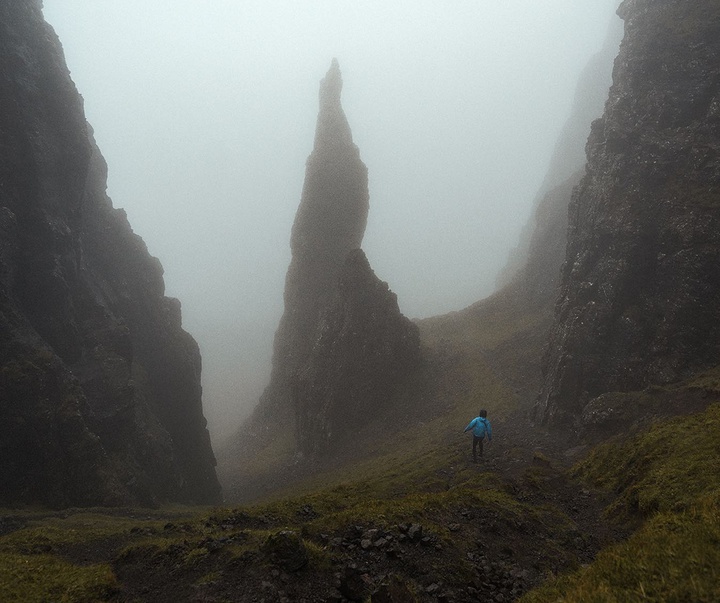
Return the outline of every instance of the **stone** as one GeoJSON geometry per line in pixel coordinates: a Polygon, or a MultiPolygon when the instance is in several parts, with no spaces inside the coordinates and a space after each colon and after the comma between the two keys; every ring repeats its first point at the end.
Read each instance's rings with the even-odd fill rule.
{"type": "Polygon", "coordinates": [[[405,581],[398,577],[393,575],[388,580],[384,581],[376,591],[370,596],[370,603],[416,603],[417,599],[405,581]]]}
{"type": "Polygon", "coordinates": [[[341,578],[339,590],[343,596],[352,601],[360,601],[364,599],[371,590],[372,581],[367,573],[352,565],[346,567],[341,578]]]}
{"type": "Polygon", "coordinates": [[[304,188],[291,233],[291,261],[286,277],[284,296],[285,309],[275,336],[270,383],[263,394],[254,417],[257,422],[266,419],[278,412],[296,413],[289,397],[294,376],[306,362],[313,347],[321,315],[335,288],[335,284],[349,251],[360,247],[366,227],[369,204],[367,169],[360,157],[358,148],[353,142],[350,128],[341,105],[342,78],[338,62],[334,60],[320,86],[319,109],[313,150],[307,161],[304,188]]]}
{"type": "Polygon", "coordinates": [[[372,422],[402,384],[407,383],[420,365],[419,333],[416,326],[400,313],[395,294],[374,274],[363,251],[356,249],[349,252],[338,278],[334,294],[324,311],[314,347],[305,365],[297,374],[292,396],[296,408],[301,444],[309,454],[323,454],[350,440],[359,426],[372,422]]]}
{"type": "Polygon", "coordinates": [[[253,415],[242,429],[245,453],[251,456],[253,440],[260,446],[266,446],[277,417],[293,417],[298,453],[307,459],[325,456],[350,443],[362,426],[372,423],[386,406],[391,406],[410,385],[421,364],[418,326],[401,314],[396,297],[387,284],[377,278],[361,248],[369,209],[367,169],[362,161],[341,105],[342,79],[337,61],[333,61],[320,87],[319,110],[314,147],[307,163],[304,188],[291,233],[292,258],[285,281],[285,311],[276,332],[270,381],[253,415]]]}
{"type": "Polygon", "coordinates": [[[522,300],[532,308],[551,307],[557,298],[560,273],[560,268],[564,260],[567,240],[568,207],[570,203],[573,189],[582,177],[586,160],[585,149],[591,122],[602,115],[609,88],[612,82],[613,64],[623,32],[622,22],[614,19],[602,50],[592,57],[580,76],[569,118],[565,123],[551,158],[548,171],[534,201],[534,214],[523,230],[519,244],[511,253],[508,263],[499,274],[496,282],[498,289],[505,287],[511,289],[514,298],[522,300]]]}
{"type": "Polygon", "coordinates": [[[423,527],[419,524],[412,524],[408,529],[407,534],[408,538],[414,542],[418,542],[422,539],[423,535],[423,527]]]}
{"type": "Polygon", "coordinates": [[[262,547],[263,553],[268,556],[271,562],[278,566],[285,571],[295,572],[306,566],[309,560],[307,549],[303,541],[294,531],[285,530],[269,536],[262,547]]]}

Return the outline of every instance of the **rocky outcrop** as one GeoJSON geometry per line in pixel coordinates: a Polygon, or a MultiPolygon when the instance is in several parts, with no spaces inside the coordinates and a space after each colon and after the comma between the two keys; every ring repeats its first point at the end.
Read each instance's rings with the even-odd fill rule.
{"type": "MultiPolygon", "coordinates": [[[[369,205],[367,169],[361,160],[340,102],[342,81],[338,62],[334,60],[320,87],[320,107],[313,151],[308,160],[304,188],[291,235],[292,260],[286,277],[285,310],[275,337],[271,380],[253,416],[238,436],[238,440],[263,445],[280,420],[284,431],[295,429],[295,450],[315,456],[320,455],[339,445],[346,434],[372,422],[381,406],[392,404],[392,398],[419,360],[419,340],[417,328],[399,312],[395,295],[374,274],[360,248],[366,225],[369,205]]],[[[239,454],[251,454],[254,445],[240,444],[239,454]]]]}
{"type": "Polygon", "coordinates": [[[589,168],[574,194],[570,209],[568,246],[555,322],[545,363],[545,382],[536,408],[539,418],[554,425],[569,425],[588,401],[605,392],[638,390],[650,384],[671,382],[700,367],[719,362],[720,337],[720,5],[712,0],[652,2],[648,0],[626,0],[618,10],[625,23],[625,37],[615,64],[614,81],[603,118],[594,123],[587,148],[589,168]]]}
{"type": "Polygon", "coordinates": [[[291,398],[297,414],[297,440],[300,451],[309,454],[326,452],[351,439],[362,426],[368,423],[407,386],[408,378],[415,374],[420,360],[419,328],[399,312],[396,295],[373,272],[363,251],[357,248],[349,253],[343,267],[333,296],[322,315],[315,338],[315,344],[304,367],[298,372],[293,383],[291,398]]]}
{"type": "Polygon", "coordinates": [[[0,5],[0,246],[0,484],[0,504],[39,503],[56,506],[111,504],[154,504],[161,501],[216,502],[220,495],[209,438],[202,413],[199,350],[194,340],[182,329],[179,301],[165,297],[161,263],[149,255],[143,241],[133,233],[123,211],[114,209],[106,194],[106,168],[84,117],[82,101],[69,76],[58,39],[43,19],[39,0],[24,0],[0,5]]]}

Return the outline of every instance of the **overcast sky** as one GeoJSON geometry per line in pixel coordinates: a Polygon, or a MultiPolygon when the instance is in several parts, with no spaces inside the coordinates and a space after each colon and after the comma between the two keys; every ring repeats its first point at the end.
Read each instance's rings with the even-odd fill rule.
{"type": "Polygon", "coordinates": [[[364,247],[376,273],[397,293],[402,311],[414,318],[457,310],[492,293],[494,280],[530,215],[532,202],[571,104],[578,76],[590,57],[600,49],[619,0],[154,0],[44,0],[44,14],[62,40],[72,77],[85,100],[85,112],[109,167],[109,193],[116,207],[124,207],[134,229],[163,264],[168,294],[182,300],[184,325],[198,340],[203,352],[206,413],[215,434],[225,433],[239,410],[251,407],[267,380],[272,337],[282,311],[282,291],[288,262],[290,229],[301,194],[306,159],[313,144],[319,82],[336,56],[344,78],[343,104],[357,145],[369,170],[370,212],[364,247]]]}

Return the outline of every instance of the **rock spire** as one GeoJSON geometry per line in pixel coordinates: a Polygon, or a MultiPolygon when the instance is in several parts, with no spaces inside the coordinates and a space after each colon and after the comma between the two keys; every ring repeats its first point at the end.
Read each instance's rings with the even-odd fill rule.
{"type": "Polygon", "coordinates": [[[309,358],[293,380],[291,397],[298,418],[297,444],[300,451],[311,454],[327,452],[354,440],[359,430],[370,424],[381,415],[406,388],[410,377],[415,374],[420,362],[419,329],[399,312],[396,295],[374,274],[363,251],[357,248],[349,253],[343,266],[332,298],[324,310],[309,358]]]}
{"type": "Polygon", "coordinates": [[[291,240],[292,259],[287,273],[284,296],[285,310],[275,337],[272,377],[259,408],[261,412],[288,406],[290,380],[307,359],[313,344],[321,313],[331,297],[341,269],[349,252],[360,247],[366,227],[369,204],[367,170],[353,141],[349,125],[341,105],[342,78],[337,60],[333,60],[329,70],[320,85],[319,108],[314,148],[307,161],[306,174],[301,200],[292,229],[291,240]]]}
{"type": "Polygon", "coordinates": [[[391,403],[392,395],[419,360],[419,337],[417,328],[400,313],[395,295],[376,277],[360,247],[366,227],[369,204],[367,169],[361,160],[341,104],[342,79],[338,63],[335,59],[320,85],[319,110],[313,151],[308,159],[304,186],[291,235],[292,260],[287,273],[284,298],[285,310],[276,334],[271,380],[252,419],[251,433],[266,435],[278,417],[293,421],[296,429],[295,450],[311,454],[322,454],[338,444],[344,431],[340,416],[351,421],[355,428],[371,422],[382,405],[391,403]]]}

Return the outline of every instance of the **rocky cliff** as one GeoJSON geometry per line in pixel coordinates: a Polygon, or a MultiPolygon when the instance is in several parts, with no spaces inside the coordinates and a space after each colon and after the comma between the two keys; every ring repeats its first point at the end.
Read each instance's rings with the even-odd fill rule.
{"type": "Polygon", "coordinates": [[[113,504],[152,504],[163,501],[216,502],[220,493],[201,404],[200,357],[196,343],[181,327],[179,301],[165,297],[161,266],[131,229],[123,211],[114,209],[106,194],[106,167],[84,117],[82,101],[69,76],[58,39],[43,19],[40,0],[25,0],[0,4],[0,309],[0,504],[41,503],[55,506],[113,504]]]}
{"type": "Polygon", "coordinates": [[[297,428],[299,449],[305,453],[323,453],[353,440],[361,428],[371,422],[407,385],[409,376],[415,375],[420,361],[418,328],[400,313],[395,295],[373,272],[363,251],[357,248],[347,255],[332,297],[322,314],[311,353],[294,380],[291,396],[298,418],[297,428]]]}
{"type": "Polygon", "coordinates": [[[568,246],[561,279],[561,292],[544,371],[544,385],[536,407],[539,418],[555,425],[569,425],[588,401],[605,392],[636,390],[651,384],[671,382],[702,366],[717,363],[720,342],[720,6],[715,0],[653,2],[649,0],[625,0],[618,12],[625,22],[625,36],[614,68],[613,83],[603,118],[594,123],[587,147],[588,170],[573,196],[569,217],[568,246]]]}

